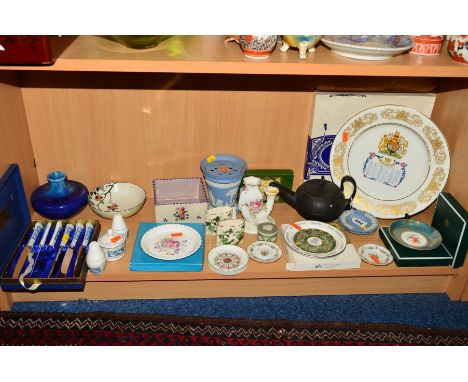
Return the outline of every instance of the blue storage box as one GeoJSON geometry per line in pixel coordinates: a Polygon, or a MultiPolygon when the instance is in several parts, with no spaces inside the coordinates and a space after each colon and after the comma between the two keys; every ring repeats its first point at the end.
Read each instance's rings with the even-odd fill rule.
{"type": "Polygon", "coordinates": [[[83,290],[85,283],[87,272],[85,257],[87,246],[82,246],[85,234],[85,229],[77,233],[74,249],[70,248],[75,231],[75,224],[79,222],[84,225],[89,221],[93,226],[92,234],[89,241],[97,240],[100,230],[100,223],[96,220],[85,221],[81,220],[62,220],[62,228],[56,231],[58,235],[55,245],[49,245],[58,221],[44,220],[31,221],[26,197],[18,165],[12,164],[0,179],[0,286],[5,291],[52,291],[83,290]],[[26,246],[38,221],[45,228],[50,221],[51,227],[46,238],[44,247],[40,251],[38,244],[45,233],[45,229],[41,230],[32,251],[26,246]],[[65,272],[61,274],[61,266],[66,252],[69,257],[69,267],[64,266],[65,272]],[[65,230],[66,224],[73,224],[71,232],[65,230]],[[29,265],[34,266],[30,272],[25,272],[29,265]],[[28,252],[32,254],[31,264],[27,256],[28,252]],[[25,277],[20,281],[19,275],[24,273],[25,277]]]}
{"type": "Polygon", "coordinates": [[[140,223],[133,250],[132,256],[130,262],[130,271],[161,272],[201,272],[203,268],[205,227],[204,224],[198,223],[177,223],[179,224],[188,226],[196,230],[202,238],[200,247],[196,252],[189,256],[178,260],[162,260],[154,258],[146,254],[141,247],[141,238],[147,231],[155,227],[166,224],[164,223],[155,223],[144,222],[140,223]]]}

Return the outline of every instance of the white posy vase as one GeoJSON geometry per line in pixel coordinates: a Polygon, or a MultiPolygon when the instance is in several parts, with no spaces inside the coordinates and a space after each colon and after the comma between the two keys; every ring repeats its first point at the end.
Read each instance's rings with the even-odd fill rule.
{"type": "Polygon", "coordinates": [[[256,177],[251,176],[244,178],[244,184],[239,197],[239,208],[245,220],[244,233],[255,234],[257,233],[257,225],[261,223],[269,220],[269,216],[272,210],[275,198],[279,191],[276,187],[269,186],[265,190],[267,197],[267,202],[263,203],[263,197],[259,187],[261,180],[256,177]]]}

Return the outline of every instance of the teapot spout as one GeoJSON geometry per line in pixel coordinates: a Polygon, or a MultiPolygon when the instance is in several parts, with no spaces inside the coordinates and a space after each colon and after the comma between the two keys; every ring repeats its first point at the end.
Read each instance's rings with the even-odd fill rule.
{"type": "Polygon", "coordinates": [[[296,193],[275,182],[270,182],[270,186],[272,186],[278,188],[280,196],[289,204],[293,206],[295,209],[296,205],[296,193]]]}

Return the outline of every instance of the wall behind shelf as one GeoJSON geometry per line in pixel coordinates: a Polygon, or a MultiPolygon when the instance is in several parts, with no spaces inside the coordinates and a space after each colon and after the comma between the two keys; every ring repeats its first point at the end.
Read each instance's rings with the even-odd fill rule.
{"type": "Polygon", "coordinates": [[[0,75],[0,176],[4,173],[10,164],[15,163],[19,164],[26,194],[28,197],[38,185],[38,178],[36,170],[34,166],[34,158],[27,121],[22,99],[21,90],[18,86],[18,80],[15,72],[2,72],[0,75]]]}
{"type": "Polygon", "coordinates": [[[302,175],[306,144],[312,111],[314,90],[426,92],[436,89],[437,81],[429,78],[385,78],[306,76],[130,73],[112,73],[22,72],[21,77],[22,92],[37,165],[37,172],[42,184],[48,172],[59,168],[67,172],[70,178],[82,181],[90,188],[108,181],[129,181],[142,185],[151,196],[151,180],[156,178],[200,176],[199,160],[212,152],[230,152],[246,159],[250,168],[292,168],[295,173],[295,188],[299,185],[302,175]]]}

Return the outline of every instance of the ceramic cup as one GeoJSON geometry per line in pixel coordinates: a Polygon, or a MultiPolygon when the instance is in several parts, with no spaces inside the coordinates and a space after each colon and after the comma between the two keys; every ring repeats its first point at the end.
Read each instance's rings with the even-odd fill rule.
{"type": "Polygon", "coordinates": [[[218,225],[221,221],[224,221],[230,219],[236,219],[236,209],[232,207],[224,206],[223,207],[219,207],[208,209],[206,213],[206,234],[211,235],[216,235],[217,231],[218,225]]]}
{"type": "Polygon", "coordinates": [[[106,263],[106,258],[104,252],[100,246],[95,240],[89,244],[88,252],[86,256],[86,263],[90,271],[95,274],[100,274],[104,271],[106,263]]]}
{"type": "Polygon", "coordinates": [[[277,35],[239,35],[239,43],[245,57],[252,59],[263,59],[268,58],[275,47],[277,42],[277,35]]]}
{"type": "Polygon", "coordinates": [[[217,233],[217,245],[239,245],[243,239],[244,233],[244,220],[240,219],[230,219],[222,221],[218,224],[217,233]]]}

